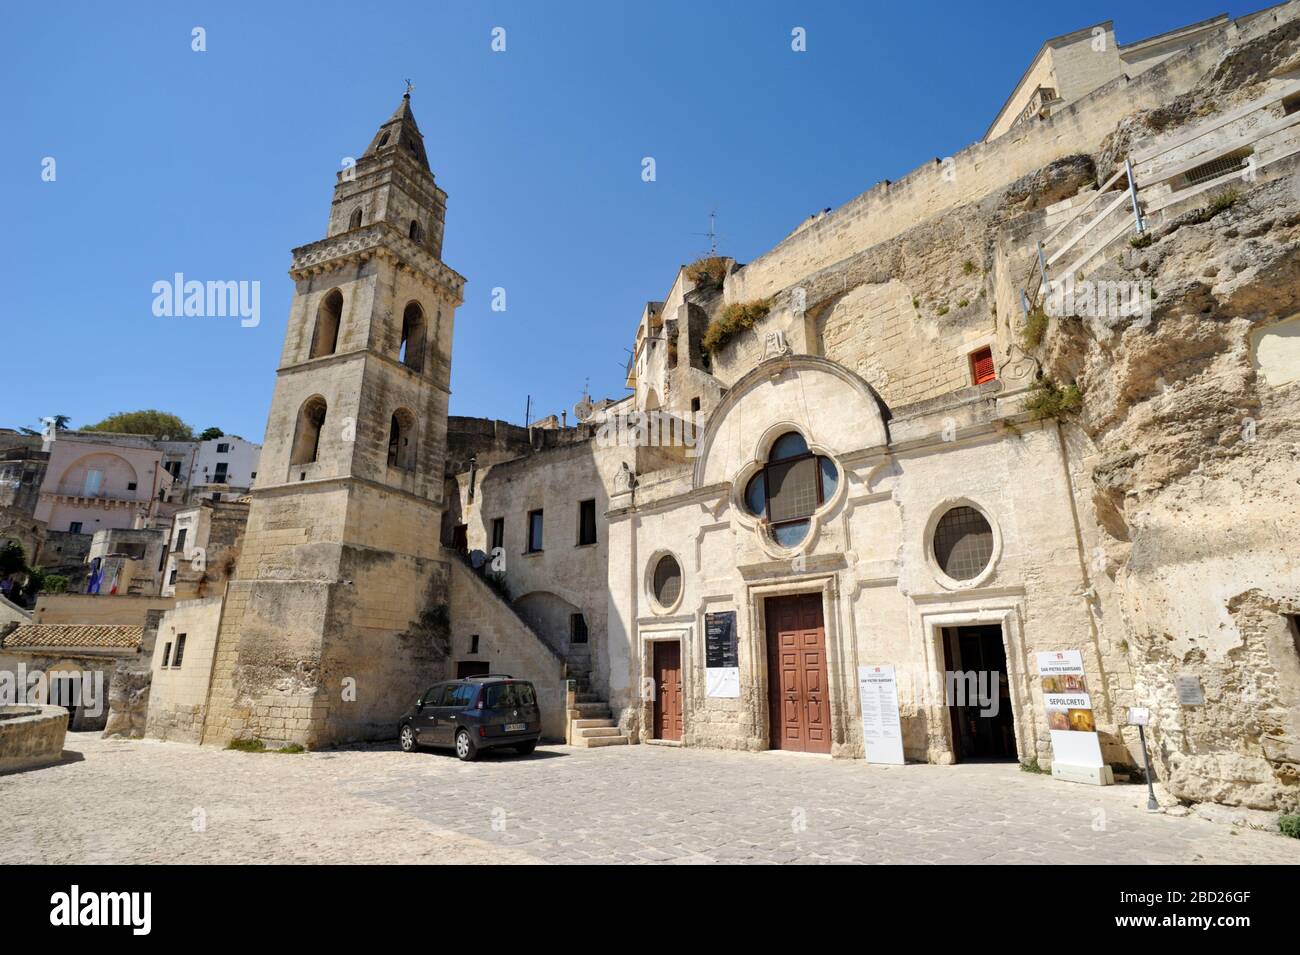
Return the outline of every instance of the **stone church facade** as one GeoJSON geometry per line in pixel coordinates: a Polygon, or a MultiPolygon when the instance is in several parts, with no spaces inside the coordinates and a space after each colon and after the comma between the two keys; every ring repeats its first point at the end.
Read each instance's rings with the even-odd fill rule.
{"type": "Polygon", "coordinates": [[[1300,802],[1300,568],[1295,546],[1300,369],[1290,348],[1300,321],[1296,242],[1300,16],[1293,3],[1182,32],[1134,75],[1098,71],[1097,86],[1037,112],[1021,106],[1042,92],[1020,87],[1002,111],[1021,119],[985,140],[809,219],[752,263],[713,256],[680,268],[663,300],[646,303],[636,330],[625,399],[578,404],[574,425],[552,420],[530,428],[446,416],[453,318],[465,281],[440,261],[446,198],[432,176],[407,99],[336,188],[326,238],[294,251],[296,291],[241,557],[211,633],[211,679],[198,700],[195,737],[214,744],[244,736],[315,746],[392,736],[396,718],[430,681],[475,672],[512,672],[539,685],[549,735],[580,745],[656,744],[865,755],[858,681],[861,668],[895,667],[904,757],[938,763],[1005,758],[1050,767],[1056,758],[1037,654],[1079,653],[1103,760],[1116,772],[1137,772],[1139,757],[1129,707],[1149,709],[1155,773],[1177,796],[1276,809],[1300,802]],[[1049,297],[1066,280],[1155,289],[1130,314],[1061,313],[1049,297]],[[945,686],[953,671],[999,674],[980,707],[955,702],[945,686]],[[716,657],[718,628],[735,639],[716,657]]]}

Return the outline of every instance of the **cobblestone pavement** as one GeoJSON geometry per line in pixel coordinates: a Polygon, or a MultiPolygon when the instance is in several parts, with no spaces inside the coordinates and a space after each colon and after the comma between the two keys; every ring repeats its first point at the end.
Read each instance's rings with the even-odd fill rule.
{"type": "Polygon", "coordinates": [[[635,862],[1182,863],[1300,863],[1300,842],[1202,819],[1146,813],[1143,786],[1091,788],[1022,773],[1013,765],[879,767],[848,761],[774,753],[758,754],[643,746],[580,749],[543,746],[532,757],[490,756],[468,765],[441,751],[403,754],[388,745],[297,755],[235,753],[166,742],[102,740],[91,734],[70,734],[66,750],[78,755],[55,767],[0,778],[0,861],[103,862],[635,862]],[[200,812],[205,831],[193,831],[200,812]]]}

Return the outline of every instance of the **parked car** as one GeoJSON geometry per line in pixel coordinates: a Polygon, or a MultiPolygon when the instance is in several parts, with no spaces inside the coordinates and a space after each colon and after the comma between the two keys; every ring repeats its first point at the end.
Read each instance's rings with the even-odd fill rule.
{"type": "Polygon", "coordinates": [[[484,749],[509,747],[524,755],[533,752],[541,736],[541,716],[532,682],[515,679],[507,674],[486,674],[437,684],[428,689],[399,723],[399,740],[402,751],[411,752],[421,747],[452,747],[461,760],[471,761],[484,749]]]}

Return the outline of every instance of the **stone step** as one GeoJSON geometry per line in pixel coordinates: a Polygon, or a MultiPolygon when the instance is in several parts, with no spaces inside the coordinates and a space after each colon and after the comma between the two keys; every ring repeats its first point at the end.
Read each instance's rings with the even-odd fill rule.
{"type": "Polygon", "coordinates": [[[588,747],[597,747],[617,745],[626,745],[630,742],[627,736],[620,735],[618,736],[613,736],[589,738],[585,739],[580,745],[584,745],[588,747]]]}
{"type": "Polygon", "coordinates": [[[600,737],[607,737],[621,735],[620,731],[617,726],[610,725],[608,726],[597,726],[581,728],[576,730],[575,737],[580,737],[586,739],[590,739],[600,737]]]}
{"type": "Polygon", "coordinates": [[[580,704],[587,703],[605,703],[598,694],[593,692],[576,692],[574,701],[580,704]]]}
{"type": "Polygon", "coordinates": [[[580,702],[569,708],[569,713],[572,717],[576,713],[578,718],[608,718],[611,714],[608,704],[602,701],[596,702],[580,702]]]}
{"type": "Polygon", "coordinates": [[[572,720],[572,726],[576,729],[582,729],[594,727],[610,727],[618,725],[612,718],[576,718],[572,720]]]}

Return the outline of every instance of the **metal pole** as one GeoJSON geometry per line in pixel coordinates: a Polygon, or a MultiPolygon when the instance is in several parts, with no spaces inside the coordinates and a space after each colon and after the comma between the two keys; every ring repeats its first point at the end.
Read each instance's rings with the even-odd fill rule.
{"type": "Polygon", "coordinates": [[[1142,217],[1137,195],[1137,190],[1132,168],[1131,160],[1126,157],[1125,166],[1128,182],[1130,196],[1136,227],[1136,233],[1141,234],[1144,230],[1144,223],[1142,217]]]}
{"type": "Polygon", "coordinates": [[[1038,259],[1040,267],[1042,287],[1046,296],[1049,287],[1049,282],[1044,252],[1041,240],[1037,244],[1038,259]]]}
{"type": "Polygon", "coordinates": [[[1148,811],[1159,811],[1159,804],[1154,792],[1153,783],[1153,774],[1150,763],[1143,725],[1139,724],[1138,727],[1148,788],[1148,802],[1147,807],[1148,811]]]}

